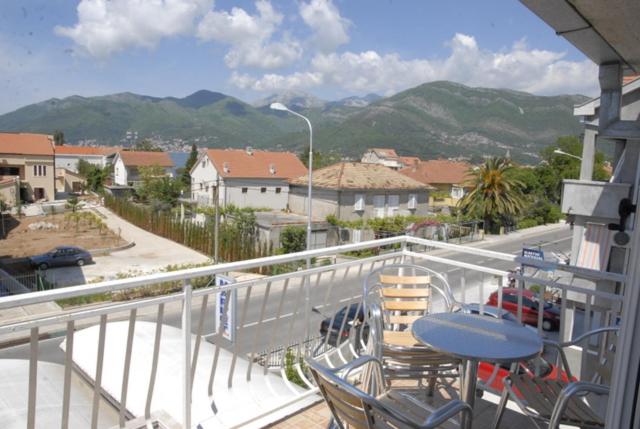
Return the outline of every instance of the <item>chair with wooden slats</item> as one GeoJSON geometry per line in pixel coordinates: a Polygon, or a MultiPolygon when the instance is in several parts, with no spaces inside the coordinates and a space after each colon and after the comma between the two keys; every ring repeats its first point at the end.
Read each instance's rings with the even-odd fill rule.
{"type": "MultiPolygon", "coordinates": [[[[560,424],[589,429],[596,429],[605,428],[604,419],[594,411],[586,400],[588,395],[608,395],[609,387],[599,384],[604,379],[608,379],[608,372],[613,360],[614,347],[610,338],[605,337],[598,353],[598,367],[591,382],[574,381],[568,382],[558,379],[551,379],[534,376],[528,373],[518,374],[511,374],[504,379],[504,388],[493,425],[494,429],[498,428],[508,400],[513,400],[530,419],[537,428],[547,427],[551,429],[557,429],[560,424]]],[[[545,345],[556,349],[569,380],[575,380],[568,363],[564,349],[578,344],[597,335],[603,335],[607,336],[618,331],[618,327],[605,327],[588,332],[569,342],[559,343],[546,340],[545,345]]],[[[587,352],[588,345],[584,346],[583,354],[587,352]]],[[[563,373],[558,370],[558,378],[563,373]]]]}
{"type": "Polygon", "coordinates": [[[416,429],[449,428],[460,427],[454,418],[464,413],[471,417],[471,406],[459,400],[452,400],[434,411],[404,392],[388,389],[383,377],[383,369],[380,361],[371,356],[364,355],[340,368],[326,368],[310,357],[305,359],[310,371],[333,416],[330,428],[376,429],[381,428],[387,429],[416,428],[416,429]],[[355,374],[364,370],[371,374],[367,382],[354,386],[348,380],[359,378],[355,374]]]}
{"type": "Polygon", "coordinates": [[[411,327],[414,321],[430,313],[435,307],[442,311],[451,311],[455,303],[450,288],[445,278],[437,272],[421,266],[404,264],[395,264],[386,266],[372,272],[365,281],[364,290],[365,313],[370,330],[369,335],[369,351],[382,361],[388,382],[394,379],[410,379],[417,380],[420,386],[423,380],[428,380],[429,389],[428,393],[432,396],[437,378],[448,377],[457,377],[460,361],[445,354],[434,351],[418,343],[411,333],[411,327]]]}

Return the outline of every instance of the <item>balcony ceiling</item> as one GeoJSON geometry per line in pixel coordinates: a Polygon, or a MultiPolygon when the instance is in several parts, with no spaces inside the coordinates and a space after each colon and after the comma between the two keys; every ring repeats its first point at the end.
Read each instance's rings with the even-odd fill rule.
{"type": "Polygon", "coordinates": [[[640,0],[520,0],[523,4],[597,64],[616,62],[621,62],[625,64],[627,73],[640,72],[640,12],[640,0]]]}

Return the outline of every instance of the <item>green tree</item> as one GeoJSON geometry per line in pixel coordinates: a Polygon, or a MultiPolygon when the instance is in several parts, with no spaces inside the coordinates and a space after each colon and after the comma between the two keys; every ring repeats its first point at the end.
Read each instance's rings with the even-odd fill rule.
{"type": "Polygon", "coordinates": [[[79,201],[77,196],[73,195],[72,196],[68,198],[66,203],[65,206],[70,209],[71,209],[72,213],[76,213],[78,207],[79,201]]]}
{"type": "Polygon", "coordinates": [[[190,172],[192,168],[196,163],[198,158],[198,152],[196,144],[192,144],[191,151],[189,157],[181,174],[181,181],[185,187],[190,187],[191,183],[191,177],[190,172]]]}
{"type": "MultiPolygon", "coordinates": [[[[535,168],[535,172],[538,177],[545,196],[550,201],[557,204],[560,202],[562,183],[563,179],[575,179],[579,178],[581,160],[572,157],[554,152],[559,149],[564,152],[578,157],[582,157],[582,143],[579,137],[575,136],[566,136],[558,138],[555,144],[547,147],[541,151],[542,162],[535,168]]],[[[609,176],[604,167],[605,158],[603,152],[596,152],[594,166],[593,180],[607,180],[609,176]]]]}
{"type": "Polygon", "coordinates": [[[104,189],[104,185],[111,172],[111,166],[107,167],[100,167],[81,159],[78,163],[77,167],[79,175],[85,178],[85,188],[94,192],[100,192],[104,189]]]}
{"type": "Polygon", "coordinates": [[[139,172],[141,180],[141,184],[136,190],[138,197],[143,201],[159,206],[163,205],[172,207],[176,205],[182,186],[181,182],[166,175],[164,168],[155,165],[153,166],[143,166],[139,167],[139,172]]]}
{"type": "Polygon", "coordinates": [[[280,238],[281,245],[283,253],[292,253],[299,252],[305,250],[306,246],[306,232],[304,228],[300,227],[288,226],[281,231],[280,238]]]}
{"type": "Polygon", "coordinates": [[[486,232],[493,231],[495,226],[499,223],[520,215],[525,205],[525,201],[521,191],[523,184],[517,180],[510,177],[510,173],[514,168],[510,160],[500,157],[493,157],[477,168],[472,169],[469,173],[472,190],[461,199],[459,203],[460,207],[465,213],[474,215],[484,219],[484,227],[486,232]]]}
{"type": "Polygon", "coordinates": [[[65,144],[65,142],[64,133],[60,130],[55,130],[53,136],[55,146],[61,146],[65,144]]]}
{"type": "Polygon", "coordinates": [[[162,152],[162,149],[153,144],[150,139],[142,139],[137,142],[133,148],[133,150],[138,151],[143,151],[162,152]]]}
{"type": "MultiPolygon", "coordinates": [[[[340,162],[341,158],[340,154],[332,152],[325,153],[315,150],[313,152],[313,170],[317,169],[340,162]]],[[[308,160],[309,156],[309,145],[306,145],[305,149],[301,153],[299,157],[302,163],[308,168],[309,166],[308,160]]]]}

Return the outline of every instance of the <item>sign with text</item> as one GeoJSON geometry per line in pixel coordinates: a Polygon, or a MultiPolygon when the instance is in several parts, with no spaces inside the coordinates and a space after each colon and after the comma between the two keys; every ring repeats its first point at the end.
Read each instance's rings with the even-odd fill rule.
{"type": "Polygon", "coordinates": [[[544,253],[541,249],[523,248],[522,251],[522,256],[526,258],[535,259],[537,260],[544,261],[544,253]]]}
{"type": "MultiPolygon", "coordinates": [[[[215,317],[215,332],[218,333],[222,324],[222,336],[233,343],[235,339],[236,323],[237,291],[235,289],[231,291],[220,292],[216,294],[215,317]]],[[[215,284],[217,286],[223,286],[235,283],[234,279],[226,276],[216,275],[215,284]]]]}

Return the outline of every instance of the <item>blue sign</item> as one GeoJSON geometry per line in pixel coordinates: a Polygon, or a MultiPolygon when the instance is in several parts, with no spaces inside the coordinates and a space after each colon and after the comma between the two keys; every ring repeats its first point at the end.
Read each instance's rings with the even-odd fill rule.
{"type": "Polygon", "coordinates": [[[540,260],[540,261],[544,261],[544,253],[541,249],[523,248],[522,251],[522,256],[526,258],[540,260]]]}
{"type": "MultiPolygon", "coordinates": [[[[230,291],[220,292],[216,294],[215,316],[215,331],[216,333],[220,332],[220,325],[224,322],[222,333],[223,337],[232,342],[235,340],[236,322],[237,289],[230,291]],[[230,298],[227,303],[227,297],[230,298]],[[224,316],[226,310],[226,319],[224,316]]],[[[235,283],[235,279],[220,275],[216,275],[215,284],[217,286],[223,286],[235,283]]]]}

